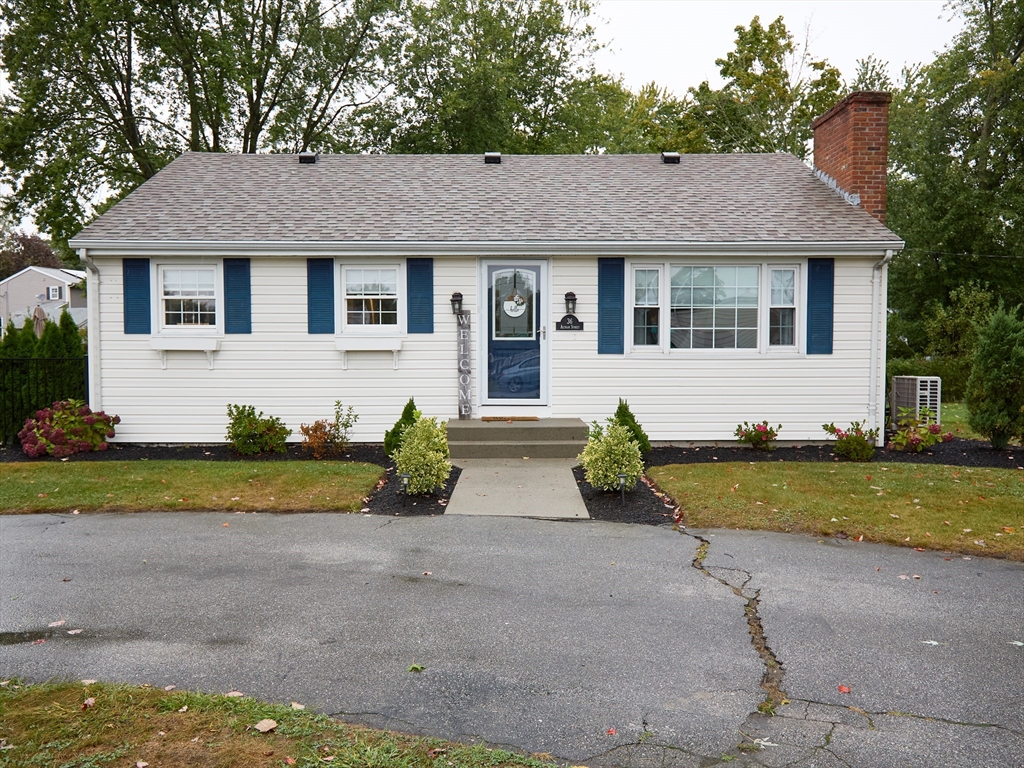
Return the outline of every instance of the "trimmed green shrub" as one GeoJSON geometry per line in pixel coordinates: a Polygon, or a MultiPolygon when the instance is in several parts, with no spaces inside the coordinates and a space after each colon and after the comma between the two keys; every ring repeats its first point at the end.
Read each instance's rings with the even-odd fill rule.
{"type": "Polygon", "coordinates": [[[251,455],[267,452],[286,453],[286,439],[293,433],[284,424],[282,420],[276,417],[265,417],[262,411],[257,414],[253,406],[228,404],[227,413],[229,421],[226,436],[227,440],[237,452],[243,455],[251,455]]]}
{"type": "Polygon", "coordinates": [[[18,434],[24,453],[31,457],[40,457],[48,454],[58,458],[63,458],[79,452],[103,451],[107,449],[106,438],[115,436],[114,426],[120,422],[119,416],[109,416],[102,411],[94,413],[83,401],[71,399],[52,403],[52,407],[36,411],[36,418],[26,420],[24,428],[18,434]]]}
{"type": "Polygon", "coordinates": [[[1018,437],[1024,438],[1024,322],[1019,318],[1020,306],[1008,311],[1001,306],[990,317],[987,323],[979,327],[974,359],[964,401],[969,415],[968,422],[971,429],[987,437],[993,447],[1000,450],[1006,448],[1011,438],[1018,437]]]}
{"type": "Polygon", "coordinates": [[[626,401],[620,398],[619,403],[613,418],[615,422],[620,424],[629,430],[631,437],[637,445],[642,455],[650,452],[651,446],[649,439],[645,432],[632,413],[626,401]]]}
{"type": "Polygon", "coordinates": [[[312,425],[300,424],[300,430],[303,436],[302,446],[307,452],[311,452],[315,459],[331,458],[343,454],[348,448],[350,441],[350,432],[358,418],[351,405],[344,409],[340,400],[335,402],[334,411],[335,417],[333,422],[323,419],[315,421],[312,425]]]}
{"type": "Polygon", "coordinates": [[[385,432],[384,441],[384,449],[386,454],[393,459],[402,442],[403,436],[407,429],[413,425],[422,415],[415,407],[414,399],[410,398],[403,410],[399,419],[395,424],[392,429],[385,432]]]}
{"type": "Polygon", "coordinates": [[[405,430],[401,443],[394,456],[397,474],[409,473],[410,477],[407,493],[414,495],[432,493],[436,487],[444,486],[451,472],[451,465],[445,425],[439,425],[436,417],[429,418],[421,416],[405,430]]]}
{"type": "Polygon", "coordinates": [[[834,423],[823,425],[823,430],[837,439],[833,448],[836,455],[846,460],[861,462],[870,462],[874,456],[875,442],[879,434],[879,428],[864,429],[862,422],[854,421],[848,430],[835,427],[834,423]]]}
{"type": "Polygon", "coordinates": [[[615,491],[619,490],[619,472],[626,475],[626,489],[633,489],[643,473],[643,464],[640,450],[627,427],[617,422],[611,420],[605,429],[596,421],[592,423],[587,444],[578,458],[584,468],[586,481],[593,487],[604,490],[615,491]]]}

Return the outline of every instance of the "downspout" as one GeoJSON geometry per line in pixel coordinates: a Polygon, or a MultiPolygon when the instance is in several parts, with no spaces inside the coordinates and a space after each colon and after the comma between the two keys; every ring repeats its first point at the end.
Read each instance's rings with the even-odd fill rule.
{"type": "Polygon", "coordinates": [[[894,256],[894,250],[888,249],[884,258],[873,266],[872,275],[872,314],[870,364],[870,382],[868,412],[868,429],[879,428],[879,435],[876,439],[876,445],[881,447],[884,443],[884,419],[880,429],[878,414],[879,386],[879,366],[881,354],[882,302],[881,293],[887,273],[886,268],[894,256]]]}
{"type": "Polygon", "coordinates": [[[102,410],[101,364],[100,351],[100,277],[98,269],[85,248],[81,248],[78,252],[80,261],[84,264],[88,273],[87,280],[87,340],[89,360],[89,407],[94,411],[102,410]]]}

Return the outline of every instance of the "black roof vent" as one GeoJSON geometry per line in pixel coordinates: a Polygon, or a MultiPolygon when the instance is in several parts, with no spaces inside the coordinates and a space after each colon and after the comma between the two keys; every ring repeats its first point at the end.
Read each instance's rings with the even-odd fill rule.
{"type": "Polygon", "coordinates": [[[680,164],[680,154],[677,152],[662,151],[661,155],[663,164],[680,164]]]}
{"type": "Polygon", "coordinates": [[[315,152],[300,152],[298,156],[300,164],[316,164],[318,156],[315,152]]]}
{"type": "Polygon", "coordinates": [[[485,164],[501,164],[501,152],[484,152],[484,160],[485,164]]]}

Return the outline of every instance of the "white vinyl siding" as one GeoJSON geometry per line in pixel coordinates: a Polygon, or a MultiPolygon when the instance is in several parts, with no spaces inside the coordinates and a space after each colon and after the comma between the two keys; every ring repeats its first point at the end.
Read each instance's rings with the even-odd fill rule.
{"type": "MultiPolygon", "coordinates": [[[[451,258],[434,261],[434,333],[408,336],[397,354],[398,370],[391,350],[348,351],[346,371],[334,335],[312,336],[308,335],[306,265],[305,258],[283,257],[251,258],[252,334],[223,336],[214,355],[212,371],[204,351],[167,351],[167,370],[161,370],[161,354],[149,347],[150,336],[124,336],[121,259],[96,258],[100,272],[101,391],[103,407],[122,417],[115,442],[224,443],[227,403],[250,404],[267,414],[282,418],[293,432],[290,441],[301,441],[300,424],[332,416],[336,399],[353,406],[359,417],[352,435],[356,442],[382,442],[384,431],[392,427],[410,396],[426,416],[457,417],[458,402],[455,321],[449,299],[454,290],[463,292],[467,306],[475,306],[477,277],[475,258],[451,258]]],[[[473,361],[476,353],[476,318],[474,314],[473,361]]],[[[404,269],[398,284],[404,290],[404,269]]],[[[344,264],[356,264],[358,260],[345,259],[344,264]]]]}
{"type": "MultiPolygon", "coordinates": [[[[477,313],[480,260],[473,257],[439,257],[434,260],[434,333],[404,337],[396,371],[392,351],[349,351],[347,371],[333,337],[307,334],[305,258],[252,257],[252,334],[221,338],[212,371],[203,351],[168,351],[166,371],[161,369],[160,353],[149,347],[149,338],[123,335],[121,259],[96,257],[101,276],[98,290],[102,408],[123,418],[115,442],[223,443],[227,403],[248,404],[284,420],[298,442],[300,424],[331,416],[336,399],[360,415],[352,436],[356,442],[381,442],[411,396],[424,415],[457,419],[458,399],[456,322],[448,298],[459,290],[472,313],[473,415],[478,418],[479,339],[486,336],[486,324],[477,313]]],[[[631,354],[632,325],[627,324],[626,355],[597,355],[597,257],[553,257],[550,262],[550,307],[542,317],[550,346],[551,407],[537,410],[537,415],[602,421],[613,413],[619,398],[625,398],[652,440],[686,444],[692,441],[733,443],[736,425],[745,420],[781,423],[780,443],[826,439],[820,424],[866,420],[870,394],[871,280],[875,258],[837,257],[835,261],[834,352],[830,355],[803,355],[804,331],[799,307],[806,301],[805,261],[793,259],[779,265],[754,258],[729,265],[760,267],[763,346],[756,349],[669,350],[663,338],[665,354],[631,354]],[[782,349],[768,346],[769,268],[796,268],[796,346],[782,349]],[[568,291],[576,292],[583,331],[553,330],[565,308],[560,298],[568,291]]],[[[626,262],[626,315],[632,320],[632,263],[626,262]]],[[[662,270],[659,299],[667,313],[670,275],[662,270]]],[[[380,260],[365,259],[364,267],[382,266],[380,260]]],[[[667,314],[662,314],[662,337],[667,336],[667,314]]],[[[343,265],[359,266],[359,259],[346,258],[343,265]]]]}

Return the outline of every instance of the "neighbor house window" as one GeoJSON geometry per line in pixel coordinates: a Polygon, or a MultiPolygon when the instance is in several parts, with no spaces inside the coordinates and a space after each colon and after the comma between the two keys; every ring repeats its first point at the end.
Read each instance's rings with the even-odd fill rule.
{"type": "Polygon", "coordinates": [[[160,287],[162,307],[162,323],[165,328],[198,328],[209,329],[217,325],[216,268],[212,266],[193,268],[163,267],[160,271],[160,287]]]}
{"type": "Polygon", "coordinates": [[[350,328],[363,328],[368,329],[380,328],[397,330],[399,319],[398,305],[399,271],[397,267],[345,267],[343,271],[344,313],[346,326],[350,328]]]}
{"type": "Polygon", "coordinates": [[[47,296],[48,300],[58,300],[62,298],[61,293],[61,286],[49,286],[47,290],[47,296]]]}
{"type": "Polygon", "coordinates": [[[661,270],[657,268],[636,267],[633,271],[633,346],[638,347],[660,345],[660,282],[661,270]]]}
{"type": "Polygon", "coordinates": [[[758,298],[759,266],[671,266],[670,346],[674,349],[753,349],[758,347],[758,298]]]}
{"type": "Polygon", "coordinates": [[[795,346],[796,302],[796,270],[792,268],[770,269],[769,346],[795,346]]]}

